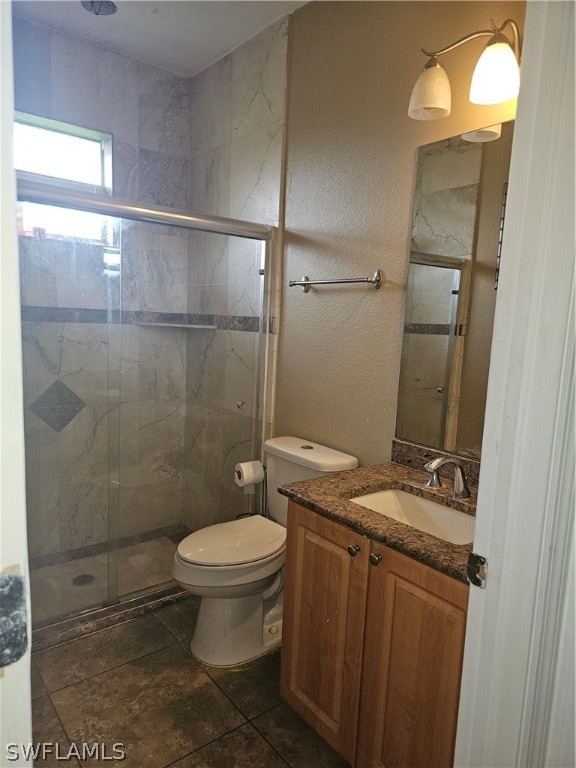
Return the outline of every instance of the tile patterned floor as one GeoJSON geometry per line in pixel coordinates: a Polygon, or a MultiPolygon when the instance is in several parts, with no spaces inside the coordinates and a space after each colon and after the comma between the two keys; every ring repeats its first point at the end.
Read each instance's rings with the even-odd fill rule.
{"type": "MultiPolygon", "coordinates": [[[[107,743],[109,755],[113,743],[123,742],[126,758],[118,764],[134,768],[285,768],[346,768],[347,764],[337,755],[279,698],[280,652],[276,651],[254,662],[226,670],[210,668],[197,663],[188,650],[198,608],[197,600],[190,598],[172,604],[146,615],[32,654],[32,682],[34,741],[58,742],[64,754],[71,743],[107,743]]],[[[61,762],[52,757],[34,764],[44,766],[104,764],[95,760],[61,762]]]]}

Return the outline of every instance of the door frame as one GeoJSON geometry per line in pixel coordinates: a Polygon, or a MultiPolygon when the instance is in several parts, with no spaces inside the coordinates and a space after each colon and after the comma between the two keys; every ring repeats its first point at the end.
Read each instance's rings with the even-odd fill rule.
{"type": "Polygon", "coordinates": [[[471,587],[455,766],[574,766],[574,690],[569,684],[556,685],[560,673],[574,680],[573,634],[574,608],[573,559],[574,461],[574,4],[570,2],[529,2],[527,8],[522,79],[512,153],[509,192],[491,359],[474,550],[488,558],[487,590],[471,587]]]}

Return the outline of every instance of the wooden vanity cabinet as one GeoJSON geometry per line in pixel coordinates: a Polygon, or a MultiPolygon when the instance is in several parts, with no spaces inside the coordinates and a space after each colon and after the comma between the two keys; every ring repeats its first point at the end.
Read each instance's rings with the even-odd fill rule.
{"type": "Polygon", "coordinates": [[[283,632],[281,691],[288,703],[336,750],[356,768],[448,768],[453,762],[468,596],[468,586],[291,502],[289,511],[283,632]],[[360,547],[354,556],[349,553],[348,547],[360,547]]]}
{"type": "Polygon", "coordinates": [[[368,574],[368,540],[355,532],[290,502],[286,554],[281,679],[281,692],[286,701],[338,752],[353,764],[356,747],[368,574]]]}

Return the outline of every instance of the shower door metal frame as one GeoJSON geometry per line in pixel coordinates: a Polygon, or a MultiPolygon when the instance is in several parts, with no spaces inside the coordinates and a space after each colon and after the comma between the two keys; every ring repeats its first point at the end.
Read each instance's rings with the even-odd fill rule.
{"type": "Polygon", "coordinates": [[[194,230],[258,240],[267,241],[272,239],[274,228],[248,221],[212,216],[152,205],[141,205],[133,202],[73,191],[63,191],[61,186],[42,182],[33,182],[18,177],[18,200],[68,208],[144,222],[182,227],[194,230]]]}

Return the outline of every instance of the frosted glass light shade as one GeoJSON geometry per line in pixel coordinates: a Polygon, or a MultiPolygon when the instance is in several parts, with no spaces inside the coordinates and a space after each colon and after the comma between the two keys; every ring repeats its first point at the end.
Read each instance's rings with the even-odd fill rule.
{"type": "Polygon", "coordinates": [[[431,62],[426,65],[415,83],[410,100],[408,114],[412,118],[418,120],[434,120],[450,115],[451,109],[451,90],[447,74],[441,65],[437,61],[431,62]]]}
{"type": "Polygon", "coordinates": [[[520,78],[519,67],[515,54],[509,44],[505,42],[495,42],[487,45],[476,65],[472,78],[469,97],[470,102],[481,105],[489,105],[502,103],[514,98],[518,95],[520,78]]]}

